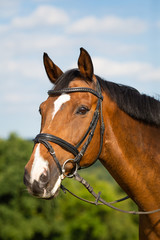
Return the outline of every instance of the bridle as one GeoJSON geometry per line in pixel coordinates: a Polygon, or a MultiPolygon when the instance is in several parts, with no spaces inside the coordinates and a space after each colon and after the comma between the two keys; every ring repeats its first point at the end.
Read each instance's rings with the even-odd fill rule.
{"type": "Polygon", "coordinates": [[[95,130],[99,119],[100,119],[100,146],[98,154],[94,162],[97,160],[101,152],[103,143],[103,136],[105,128],[104,125],[102,110],[102,105],[103,97],[101,92],[101,88],[99,83],[97,79],[96,88],[96,90],[89,88],[82,87],[66,88],[59,90],[49,90],[48,93],[49,96],[54,96],[59,95],[65,93],[86,92],[88,92],[96,96],[98,100],[97,99],[97,103],[96,108],[89,126],[86,132],[82,138],[77,144],[78,145],[74,146],[70,143],[54,135],[53,135],[46,133],[41,133],[36,136],[34,140],[33,140],[35,144],[37,143],[41,143],[46,147],[53,158],[59,170],[60,174],[62,174],[67,177],[73,177],[77,171],[80,167],[79,165],[80,161],[84,155],[94,135],[95,130]],[[68,159],[64,162],[62,166],[60,165],[59,161],[56,156],[56,154],[53,148],[49,142],[52,142],[57,144],[74,155],[75,159],[68,159]],[[75,167],[74,172],[71,174],[66,175],[65,172],[65,165],[70,162],[73,163],[75,167]],[[78,149],[81,145],[83,142],[83,145],[80,151],[78,149]]]}
{"type": "Polygon", "coordinates": [[[95,202],[84,199],[80,197],[73,193],[61,184],[61,188],[66,194],[66,190],[67,191],[74,196],[83,201],[96,205],[105,205],[113,209],[121,212],[126,213],[137,215],[152,214],[160,211],[160,208],[152,211],[126,211],[113,206],[114,203],[120,202],[130,198],[127,196],[113,202],[107,202],[100,197],[101,191],[97,195],[93,189],[88,182],[77,173],[78,169],[82,169],[79,164],[87,149],[94,135],[95,130],[98,122],[100,119],[100,146],[98,154],[95,160],[92,164],[99,158],[102,149],[103,143],[103,137],[105,128],[103,118],[102,109],[102,105],[103,97],[101,92],[101,88],[99,83],[97,79],[96,87],[96,91],[90,88],[79,87],[73,88],[66,88],[59,90],[49,90],[48,93],[49,96],[54,96],[59,95],[64,93],[87,92],[91,93],[97,97],[97,103],[96,108],[89,126],[86,132],[82,138],[76,146],[75,146],[59,137],[46,133],[41,133],[36,136],[34,140],[33,140],[35,144],[42,143],[48,150],[56,164],[59,170],[60,174],[71,178],[73,177],[79,182],[92,194],[95,199],[95,202]],[[57,160],[56,154],[53,148],[49,142],[52,142],[57,144],[74,155],[75,158],[71,159],[67,159],[61,167],[58,158],[57,160]],[[67,175],[66,176],[65,169],[65,165],[69,162],[74,163],[75,167],[73,172],[67,175]],[[83,145],[80,151],[78,149],[83,142],[83,145]]]}

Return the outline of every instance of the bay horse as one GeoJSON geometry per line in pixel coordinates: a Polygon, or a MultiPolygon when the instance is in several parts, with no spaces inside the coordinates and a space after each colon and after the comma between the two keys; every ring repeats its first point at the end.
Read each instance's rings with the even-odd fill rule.
{"type": "MultiPolygon", "coordinates": [[[[106,81],[95,75],[91,57],[85,49],[81,48],[78,63],[78,68],[70,70],[64,73],[57,65],[56,66],[45,52],[44,55],[44,66],[49,79],[54,85],[53,89],[48,92],[49,98],[41,104],[39,110],[42,117],[41,128],[40,132],[34,140],[35,144],[30,160],[25,167],[24,182],[31,194],[38,197],[48,199],[55,197],[58,195],[62,180],[66,177],[73,176],[77,169],[88,167],[94,163],[98,159],[105,167],[121,187],[136,204],[141,211],[148,211],[160,208],[160,102],[152,97],[141,94],[135,89],[130,87],[106,81]]],[[[160,239],[160,212],[146,215],[140,215],[139,224],[139,239],[144,240],[155,240],[160,239]]]]}

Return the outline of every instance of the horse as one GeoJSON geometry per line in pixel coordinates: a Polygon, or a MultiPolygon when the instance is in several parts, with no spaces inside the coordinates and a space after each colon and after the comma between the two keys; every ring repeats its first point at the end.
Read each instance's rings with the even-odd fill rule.
{"type": "MultiPolygon", "coordinates": [[[[140,211],[148,211],[160,208],[160,102],[154,98],[140,93],[134,88],[104,80],[98,76],[94,74],[94,69],[91,57],[85,49],[80,48],[80,55],[78,59],[78,68],[72,69],[63,73],[61,69],[52,61],[45,52],[43,56],[44,65],[47,75],[54,87],[48,92],[49,96],[38,108],[42,118],[40,134],[37,135],[34,141],[35,143],[31,157],[25,167],[24,182],[28,189],[29,193],[40,198],[51,199],[58,195],[62,182],[66,177],[73,176],[78,169],[89,167],[98,159],[110,173],[120,186],[137,205],[140,211]]],[[[155,240],[160,239],[160,211],[153,214],[140,215],[139,220],[139,240],[155,240]]]]}

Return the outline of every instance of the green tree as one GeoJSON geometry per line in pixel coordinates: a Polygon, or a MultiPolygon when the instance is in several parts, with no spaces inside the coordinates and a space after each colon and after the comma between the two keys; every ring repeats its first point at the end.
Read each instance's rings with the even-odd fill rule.
{"type": "MultiPolygon", "coordinates": [[[[137,217],[120,213],[103,206],[94,206],[80,201],[67,193],[66,195],[61,191],[59,195],[56,199],[49,201],[34,198],[28,194],[23,183],[24,166],[28,161],[32,152],[33,144],[32,142],[21,139],[15,134],[11,134],[7,140],[0,139],[0,240],[70,240],[83,240],[87,239],[94,240],[119,240],[123,239],[130,240],[134,240],[138,239],[138,232],[137,217]]],[[[108,201],[110,201],[122,197],[122,193],[117,187],[114,182],[110,182],[110,177],[101,177],[103,176],[107,176],[107,171],[97,165],[93,165],[93,167],[89,168],[82,172],[85,178],[89,181],[91,185],[95,186],[95,192],[102,191],[102,197],[108,201]]],[[[86,190],[77,182],[72,179],[67,179],[63,181],[65,186],[80,196],[86,198],[90,198],[90,196],[86,190]]],[[[130,208],[130,201],[120,205],[128,209],[130,208]]]]}

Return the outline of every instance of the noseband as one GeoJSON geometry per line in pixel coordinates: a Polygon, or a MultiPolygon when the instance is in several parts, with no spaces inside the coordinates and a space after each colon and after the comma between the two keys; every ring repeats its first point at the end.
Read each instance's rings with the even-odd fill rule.
{"type": "Polygon", "coordinates": [[[76,146],[74,146],[68,142],[56,136],[46,133],[41,133],[36,136],[34,140],[33,140],[35,144],[37,143],[41,143],[46,147],[53,158],[60,172],[60,174],[62,174],[67,177],[73,177],[77,171],[80,167],[79,165],[80,161],[85,153],[92,139],[99,119],[101,124],[100,129],[100,147],[99,152],[95,160],[95,162],[98,158],[101,152],[103,143],[104,125],[102,110],[102,105],[103,97],[101,92],[101,88],[99,83],[97,79],[96,90],[96,91],[90,88],[66,88],[59,90],[49,90],[48,93],[49,96],[54,96],[59,95],[65,93],[86,92],[88,92],[94,95],[98,98],[96,108],[89,126],[86,132],[82,138],[76,146]],[[75,159],[68,159],[64,162],[62,166],[60,165],[59,161],[56,156],[55,152],[53,148],[49,142],[55,143],[62,147],[64,149],[70,152],[74,155],[75,159]],[[67,175],[65,173],[65,165],[69,162],[74,163],[75,167],[74,173],[67,175]],[[78,149],[83,142],[85,142],[84,143],[80,151],[78,149]]]}

